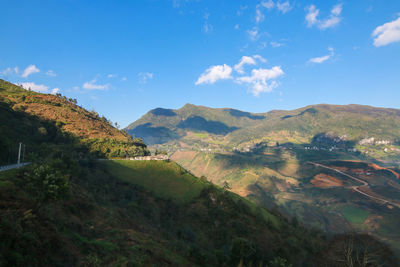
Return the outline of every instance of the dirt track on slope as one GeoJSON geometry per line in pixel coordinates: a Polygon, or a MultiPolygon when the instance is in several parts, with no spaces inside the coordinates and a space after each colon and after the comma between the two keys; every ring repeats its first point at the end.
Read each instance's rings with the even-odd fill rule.
{"type": "Polygon", "coordinates": [[[346,187],[353,190],[358,193],[363,195],[373,200],[381,202],[384,204],[390,204],[399,208],[400,208],[400,204],[397,203],[383,198],[381,197],[374,196],[365,192],[362,191],[362,188],[370,189],[369,183],[365,181],[348,174],[343,172],[343,171],[318,163],[314,162],[307,162],[314,165],[320,167],[334,171],[347,177],[357,182],[363,184],[359,186],[354,186],[346,187]]]}

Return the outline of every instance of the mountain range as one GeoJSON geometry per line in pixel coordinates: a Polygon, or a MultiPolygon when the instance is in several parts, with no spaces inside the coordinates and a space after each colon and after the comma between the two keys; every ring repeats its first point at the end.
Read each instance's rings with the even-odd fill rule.
{"type": "Polygon", "coordinates": [[[354,148],[361,153],[366,153],[375,158],[385,158],[395,157],[399,154],[400,126],[400,110],[358,105],[329,105],[325,104],[309,106],[291,111],[275,110],[264,113],[252,113],[226,108],[217,109],[187,104],[180,109],[175,110],[158,108],[152,110],[125,128],[131,135],[143,138],[146,143],[172,151],[187,147],[199,149],[205,149],[231,151],[235,149],[242,150],[261,143],[271,145],[288,143],[302,145],[318,145],[328,147],[354,148]],[[389,145],[379,150],[375,149],[377,144],[389,145]]]}
{"type": "MultiPolygon", "coordinates": [[[[159,161],[141,159],[150,151],[145,143],[114,127],[110,121],[77,105],[77,101],[63,96],[36,93],[0,79],[0,106],[1,164],[15,163],[18,143],[22,142],[26,149],[23,161],[29,161],[22,167],[0,171],[0,266],[256,266],[319,266],[323,265],[340,266],[342,261],[348,264],[361,265],[366,260],[389,266],[395,266],[397,257],[386,244],[366,233],[355,234],[326,232],[310,227],[294,216],[287,216],[272,203],[269,207],[254,194],[254,198],[245,194],[235,194],[237,185],[230,180],[220,186],[218,181],[212,182],[204,176],[198,177],[171,159],[159,161]]],[[[214,131],[227,133],[232,130],[217,124],[214,131]]],[[[195,127],[197,123],[182,122],[183,127],[195,127]]],[[[393,174],[397,170],[388,169],[381,172],[393,174]]],[[[265,176],[272,181],[283,178],[265,176]]],[[[241,172],[252,171],[243,166],[241,172]]],[[[249,164],[240,159],[239,164],[249,164]]]]}
{"type": "Polygon", "coordinates": [[[320,229],[328,233],[340,233],[352,231],[367,232],[391,244],[396,251],[400,252],[400,215],[398,207],[400,207],[400,110],[359,105],[334,105],[320,104],[289,111],[275,110],[264,113],[251,113],[228,108],[211,108],[187,104],[180,109],[175,110],[158,108],[151,110],[125,129],[133,136],[143,138],[151,150],[163,150],[170,154],[171,158],[193,173],[221,186],[228,183],[234,192],[267,208],[275,208],[290,217],[294,216],[306,225],[320,229]]]}

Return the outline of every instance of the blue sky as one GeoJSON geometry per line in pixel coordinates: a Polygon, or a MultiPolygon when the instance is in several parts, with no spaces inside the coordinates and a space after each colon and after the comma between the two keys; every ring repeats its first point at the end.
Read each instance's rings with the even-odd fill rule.
{"type": "Polygon", "coordinates": [[[87,1],[83,0],[49,1],[25,1],[3,0],[1,6],[0,77],[43,92],[57,92],[77,99],[82,106],[96,111],[124,127],[137,119],[149,110],[156,107],[179,108],[187,103],[216,107],[230,107],[253,112],[264,112],[273,109],[291,109],[318,103],[345,104],[353,103],[387,107],[400,108],[400,0],[349,0],[337,1],[263,0],[253,1],[211,0],[87,1]]]}

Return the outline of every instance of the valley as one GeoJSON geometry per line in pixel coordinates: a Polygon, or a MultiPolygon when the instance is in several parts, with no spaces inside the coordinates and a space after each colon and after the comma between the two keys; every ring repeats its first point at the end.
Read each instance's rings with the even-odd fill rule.
{"type": "MultiPolygon", "coordinates": [[[[390,250],[399,253],[399,170],[387,156],[373,160],[365,154],[349,148],[354,142],[328,134],[319,135],[307,143],[299,143],[305,135],[299,132],[282,134],[279,140],[262,138],[248,142],[245,134],[243,143],[232,143],[232,135],[242,127],[255,127],[250,120],[261,120],[262,116],[228,110],[241,120],[228,126],[216,119],[211,123],[199,116],[179,123],[179,128],[160,131],[172,138],[159,137],[158,132],[147,126],[145,140],[156,142],[148,147],[138,135],[131,136],[115,128],[110,121],[78,106],[75,100],[64,97],[34,93],[0,79],[0,106],[6,116],[0,117],[1,146],[5,148],[0,155],[2,166],[7,166],[0,174],[0,236],[9,242],[0,246],[3,261],[19,267],[29,262],[39,266],[40,255],[45,254],[51,266],[65,261],[72,265],[112,264],[125,265],[216,265],[262,262],[301,263],[335,261],[342,258],[344,247],[357,243],[357,248],[352,254],[368,253],[370,259],[390,263],[395,259],[390,250]],[[19,141],[27,146],[25,160],[31,164],[17,168],[7,163],[16,158],[15,146],[19,141]],[[47,247],[50,242],[60,249],[53,252],[47,247]],[[239,251],[245,248],[250,251],[245,254],[239,251]]],[[[159,123],[169,122],[162,117],[172,117],[176,113],[158,109],[159,123]]],[[[214,116],[213,111],[201,107],[204,116],[214,116]]],[[[219,119],[227,118],[223,109],[219,119]]]]}
{"type": "MultiPolygon", "coordinates": [[[[328,225],[325,232],[290,215],[291,208],[282,209],[285,203],[302,203],[304,212],[325,221],[318,209],[311,208],[316,199],[299,190],[304,182],[296,173],[303,169],[302,161],[291,156],[290,149],[265,150],[256,153],[226,152],[217,153],[193,151],[177,151],[168,158],[165,150],[150,148],[140,139],[115,128],[110,121],[77,105],[76,101],[63,96],[36,93],[0,79],[0,147],[0,162],[3,167],[0,176],[0,266],[251,266],[260,265],[283,266],[304,265],[319,266],[343,261],[359,264],[360,255],[367,255],[367,259],[394,267],[397,257],[390,247],[371,235],[358,233],[328,232],[328,225]],[[24,163],[15,168],[16,152],[19,141],[25,145],[24,163]],[[345,259],[346,247],[351,248],[354,259],[345,259]],[[275,201],[282,203],[277,207],[275,201]]],[[[341,223],[335,227],[340,229],[349,219],[354,224],[362,224],[366,215],[371,224],[382,223],[371,211],[359,206],[341,205],[343,216],[336,216],[341,223]]],[[[195,133],[198,138],[206,137],[205,133],[195,133]]]]}
{"type": "Polygon", "coordinates": [[[1,0],[0,85],[0,267],[323,267],[400,267],[400,0],[316,1],[282,0],[179,0],[153,1],[1,0]]]}
{"type": "Polygon", "coordinates": [[[126,129],[134,136],[143,138],[150,143],[150,150],[157,149],[167,151],[172,159],[194,174],[221,186],[228,183],[232,191],[264,207],[277,209],[288,216],[298,218],[302,223],[328,233],[344,233],[353,231],[372,234],[389,244],[400,254],[400,179],[400,156],[398,142],[400,136],[396,130],[400,125],[399,110],[377,108],[357,105],[340,106],[326,105],[318,105],[291,111],[271,111],[266,113],[256,114],[228,109],[215,109],[187,104],[181,109],[176,110],[154,109],[126,129]],[[221,131],[215,132],[214,125],[219,125],[221,131]]]}

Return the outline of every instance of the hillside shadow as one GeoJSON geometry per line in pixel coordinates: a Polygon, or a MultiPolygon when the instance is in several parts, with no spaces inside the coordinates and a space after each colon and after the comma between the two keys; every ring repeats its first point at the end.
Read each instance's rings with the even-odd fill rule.
{"type": "Polygon", "coordinates": [[[192,116],[181,122],[177,125],[177,128],[184,129],[200,131],[203,131],[214,134],[220,134],[224,135],[236,130],[240,128],[236,127],[230,127],[227,125],[223,123],[216,121],[209,121],[199,116],[192,116]]]}
{"type": "Polygon", "coordinates": [[[152,110],[151,109],[151,113],[154,115],[159,116],[165,116],[172,117],[178,115],[171,109],[157,108],[152,110]]]}
{"type": "Polygon", "coordinates": [[[290,118],[295,117],[299,117],[303,115],[309,113],[307,114],[311,114],[314,115],[318,113],[318,110],[314,108],[310,108],[303,110],[303,111],[296,115],[287,115],[282,117],[281,120],[289,119],[290,118]]]}
{"type": "Polygon", "coordinates": [[[140,125],[131,130],[128,130],[128,133],[133,136],[142,138],[145,142],[146,143],[150,145],[155,144],[160,144],[173,140],[180,138],[177,134],[168,128],[164,127],[153,127],[151,123],[146,123],[141,125],[140,125]]]}
{"type": "Polygon", "coordinates": [[[41,118],[37,116],[29,114],[20,109],[13,109],[10,103],[0,101],[0,108],[2,115],[0,118],[0,164],[7,164],[16,163],[18,156],[18,149],[20,141],[24,146],[21,153],[25,156],[25,161],[29,161],[52,157],[59,157],[66,154],[74,155],[77,158],[87,157],[94,158],[105,158],[105,154],[100,151],[92,151],[88,144],[81,141],[79,137],[62,130],[63,123],[41,118]]]}
{"type": "Polygon", "coordinates": [[[219,160],[224,166],[229,166],[233,168],[243,168],[266,167],[277,170],[284,168],[287,163],[287,156],[299,162],[318,161],[325,159],[330,160],[339,158],[344,152],[355,156],[359,156],[359,153],[353,151],[356,144],[356,142],[337,137],[327,133],[320,133],[315,135],[310,143],[300,144],[294,144],[289,142],[280,144],[279,146],[268,147],[266,143],[260,143],[254,146],[250,152],[243,152],[237,151],[230,154],[215,154],[215,159],[219,160]]]}
{"type": "Polygon", "coordinates": [[[248,112],[244,112],[239,110],[231,109],[229,111],[230,115],[234,116],[235,117],[246,117],[253,120],[261,120],[265,118],[265,116],[261,115],[254,115],[248,112]]]}
{"type": "Polygon", "coordinates": [[[346,140],[346,138],[344,137],[339,137],[332,134],[332,133],[323,132],[314,135],[309,145],[314,146],[316,146],[324,148],[335,147],[343,149],[353,149],[356,144],[356,142],[351,140],[346,140]]]}

